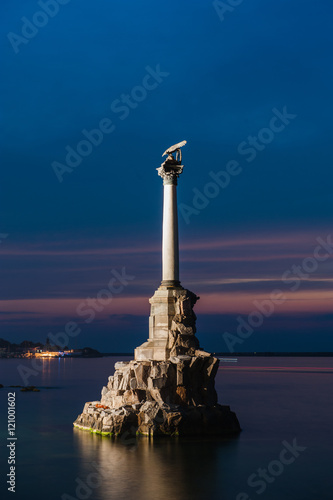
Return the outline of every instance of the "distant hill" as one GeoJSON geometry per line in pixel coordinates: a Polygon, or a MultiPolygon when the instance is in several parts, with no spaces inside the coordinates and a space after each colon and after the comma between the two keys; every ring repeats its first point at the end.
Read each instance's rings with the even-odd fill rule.
{"type": "Polygon", "coordinates": [[[6,349],[12,352],[18,351],[19,350],[32,348],[37,347],[43,347],[43,344],[39,342],[35,343],[31,341],[25,340],[19,344],[13,343],[10,342],[4,339],[0,338],[0,348],[2,349],[6,349]]]}
{"type": "Polygon", "coordinates": [[[82,357],[102,357],[103,355],[98,351],[89,347],[86,347],[82,349],[82,357]]]}
{"type": "Polygon", "coordinates": [[[261,357],[259,356],[274,357],[333,357],[333,352],[236,352],[232,353],[228,352],[217,352],[212,354],[215,356],[219,356],[232,357],[239,356],[237,357],[248,356],[256,356],[261,357]]]}

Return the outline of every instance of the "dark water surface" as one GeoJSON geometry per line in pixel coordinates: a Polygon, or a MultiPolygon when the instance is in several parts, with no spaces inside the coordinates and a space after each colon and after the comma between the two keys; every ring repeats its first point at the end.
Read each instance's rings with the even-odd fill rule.
{"type": "MultiPolygon", "coordinates": [[[[252,499],[287,500],[333,500],[333,358],[239,358],[238,363],[222,363],[216,378],[216,386],[221,404],[228,404],[237,414],[243,430],[238,438],[231,440],[213,438],[199,439],[189,438],[149,440],[143,437],[134,443],[132,438],[113,440],[73,429],[72,423],[82,410],[85,401],[100,399],[100,390],[114,370],[114,364],[119,358],[43,360],[43,370],[29,378],[29,384],[46,387],[38,393],[23,393],[18,389],[0,389],[1,418],[0,425],[1,447],[1,498],[44,500],[64,499],[131,500],[247,500],[252,499]],[[6,483],[8,470],[7,457],[7,396],[9,391],[16,391],[17,426],[16,459],[16,494],[8,493],[6,483]],[[293,452],[287,450],[294,444],[299,447],[293,452]]],[[[0,383],[7,385],[23,383],[17,369],[19,365],[31,366],[31,360],[0,360],[0,383]]]]}

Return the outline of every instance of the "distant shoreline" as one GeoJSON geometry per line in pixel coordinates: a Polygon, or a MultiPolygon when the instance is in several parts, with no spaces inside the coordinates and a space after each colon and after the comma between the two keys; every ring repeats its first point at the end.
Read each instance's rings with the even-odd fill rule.
{"type": "MultiPolygon", "coordinates": [[[[271,357],[333,357],[333,352],[254,352],[256,353],[250,352],[243,353],[241,352],[229,353],[223,352],[215,352],[211,354],[214,356],[233,357],[256,357],[260,356],[271,357]]],[[[130,357],[134,355],[133,353],[121,353],[101,353],[103,357],[107,357],[124,356],[130,357]]]]}
{"type": "Polygon", "coordinates": [[[250,352],[244,353],[240,352],[230,353],[221,352],[217,352],[212,354],[215,356],[234,357],[261,357],[259,356],[266,357],[333,357],[333,352],[254,352],[250,352]]]}
{"type": "MultiPolygon", "coordinates": [[[[231,353],[212,353],[213,356],[218,357],[228,357],[233,358],[238,357],[319,357],[333,357],[333,352],[323,353],[264,353],[259,352],[253,353],[231,353]]],[[[52,359],[79,359],[83,360],[100,358],[105,357],[134,357],[134,353],[100,353],[100,356],[66,356],[65,358],[59,357],[45,358],[49,360],[52,359]]],[[[0,357],[0,361],[2,360],[15,359],[36,359],[34,358],[23,358],[19,356],[11,356],[9,357],[0,357]]]]}

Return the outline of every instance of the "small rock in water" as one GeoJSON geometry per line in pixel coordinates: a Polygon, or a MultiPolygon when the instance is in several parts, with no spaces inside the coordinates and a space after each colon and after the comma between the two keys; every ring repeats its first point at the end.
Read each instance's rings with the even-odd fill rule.
{"type": "Polygon", "coordinates": [[[21,388],[21,392],[40,392],[40,390],[34,386],[28,386],[21,388]]]}

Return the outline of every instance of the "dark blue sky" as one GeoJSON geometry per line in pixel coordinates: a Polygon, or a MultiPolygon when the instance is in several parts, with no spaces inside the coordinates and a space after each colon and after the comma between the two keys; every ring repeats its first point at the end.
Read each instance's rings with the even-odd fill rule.
{"type": "MultiPolygon", "coordinates": [[[[2,78],[0,84],[1,106],[1,232],[2,274],[1,313],[3,317],[3,337],[19,341],[27,337],[44,339],[49,330],[61,330],[68,319],[78,320],[74,303],[95,295],[107,282],[109,269],[125,269],[136,278],[113,303],[112,310],[104,311],[77,338],[76,345],[89,344],[105,350],[131,350],[147,336],[148,299],[160,281],[160,264],[162,183],[156,172],[166,147],[185,138],[188,142],[183,151],[185,168],[179,182],[182,284],[203,296],[198,308],[200,341],[208,349],[227,349],[221,334],[235,331],[237,315],[251,313],[254,299],[264,300],[279,283],[284,272],[313,254],[319,236],[326,240],[332,229],[332,20],[333,8],[331,2],[244,0],[221,20],[213,2],[200,1],[138,2],[114,2],[78,0],[42,2],[2,0],[1,42],[2,78]],[[232,159],[238,165],[225,188],[209,187],[213,176],[225,170],[232,159]],[[66,164],[67,148],[85,153],[76,167],[66,164]],[[81,141],[102,123],[108,132],[94,134],[95,145],[82,145],[81,141]],[[54,163],[65,165],[66,172],[56,175],[54,163]]],[[[276,349],[288,350],[333,349],[332,334],[333,265],[331,254],[249,339],[238,348],[245,350],[276,349]]]]}

